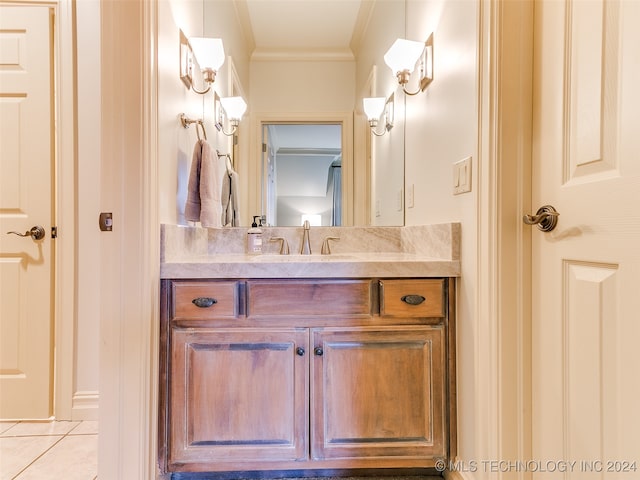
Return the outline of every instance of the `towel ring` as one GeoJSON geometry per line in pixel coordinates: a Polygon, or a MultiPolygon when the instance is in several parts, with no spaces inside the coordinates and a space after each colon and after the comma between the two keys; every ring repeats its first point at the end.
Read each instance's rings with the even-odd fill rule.
{"type": "Polygon", "coordinates": [[[207,136],[204,124],[202,120],[198,120],[196,124],[196,132],[198,139],[199,140],[200,140],[200,136],[198,133],[199,129],[198,128],[199,125],[201,127],[204,139],[205,140],[207,140],[207,136]]]}
{"type": "Polygon", "coordinates": [[[182,125],[185,129],[189,128],[190,124],[196,124],[196,134],[199,141],[201,140],[200,133],[198,126],[201,127],[204,140],[207,140],[207,136],[206,131],[203,120],[201,119],[194,120],[189,118],[183,113],[179,117],[182,125]]]}

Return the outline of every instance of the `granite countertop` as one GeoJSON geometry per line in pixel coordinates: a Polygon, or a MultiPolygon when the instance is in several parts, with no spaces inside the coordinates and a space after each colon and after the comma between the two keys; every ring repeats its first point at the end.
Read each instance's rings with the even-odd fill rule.
{"type": "Polygon", "coordinates": [[[307,278],[408,277],[456,277],[460,275],[459,245],[459,224],[451,223],[432,226],[404,227],[312,227],[312,252],[319,252],[322,239],[328,236],[339,236],[340,240],[331,244],[333,253],[329,255],[314,254],[310,255],[295,254],[300,249],[296,242],[301,236],[301,229],[296,227],[266,228],[263,234],[264,254],[250,255],[243,253],[247,228],[209,229],[171,225],[162,225],[162,239],[161,278],[170,279],[209,278],[307,278]],[[269,242],[270,237],[282,236],[288,239],[292,255],[279,255],[276,242],[269,242]]]}

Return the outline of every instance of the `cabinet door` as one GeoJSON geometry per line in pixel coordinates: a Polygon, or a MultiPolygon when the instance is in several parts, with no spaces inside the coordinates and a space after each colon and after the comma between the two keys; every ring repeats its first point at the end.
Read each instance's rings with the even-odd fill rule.
{"type": "Polygon", "coordinates": [[[298,460],[307,458],[308,378],[308,352],[309,335],[307,329],[260,329],[228,330],[173,329],[171,341],[171,369],[169,428],[169,463],[176,470],[199,469],[192,465],[221,464],[240,461],[298,460]],[[182,467],[190,462],[193,467],[182,467]]]}
{"type": "Polygon", "coordinates": [[[313,357],[311,361],[312,389],[311,393],[312,411],[312,457],[316,459],[383,456],[388,457],[434,457],[445,456],[445,354],[444,331],[442,326],[406,327],[395,327],[335,329],[313,329],[312,334],[313,357]]]}

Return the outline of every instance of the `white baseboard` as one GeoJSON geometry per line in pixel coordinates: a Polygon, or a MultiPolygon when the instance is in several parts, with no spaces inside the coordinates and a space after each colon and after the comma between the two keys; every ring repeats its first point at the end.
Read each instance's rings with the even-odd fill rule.
{"type": "Polygon", "coordinates": [[[99,392],[95,391],[79,391],[74,394],[72,401],[72,420],[76,421],[83,420],[98,420],[99,396],[99,392]]]}

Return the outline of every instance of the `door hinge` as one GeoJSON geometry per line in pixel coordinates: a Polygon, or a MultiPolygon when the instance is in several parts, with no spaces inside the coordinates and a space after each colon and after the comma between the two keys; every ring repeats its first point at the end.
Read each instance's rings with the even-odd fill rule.
{"type": "Polygon", "coordinates": [[[267,145],[266,143],[262,143],[262,152],[265,153],[267,152],[267,145]]]}
{"type": "Polygon", "coordinates": [[[53,239],[57,238],[58,234],[58,230],[57,226],[52,226],[51,229],[51,238],[53,239]]]}

